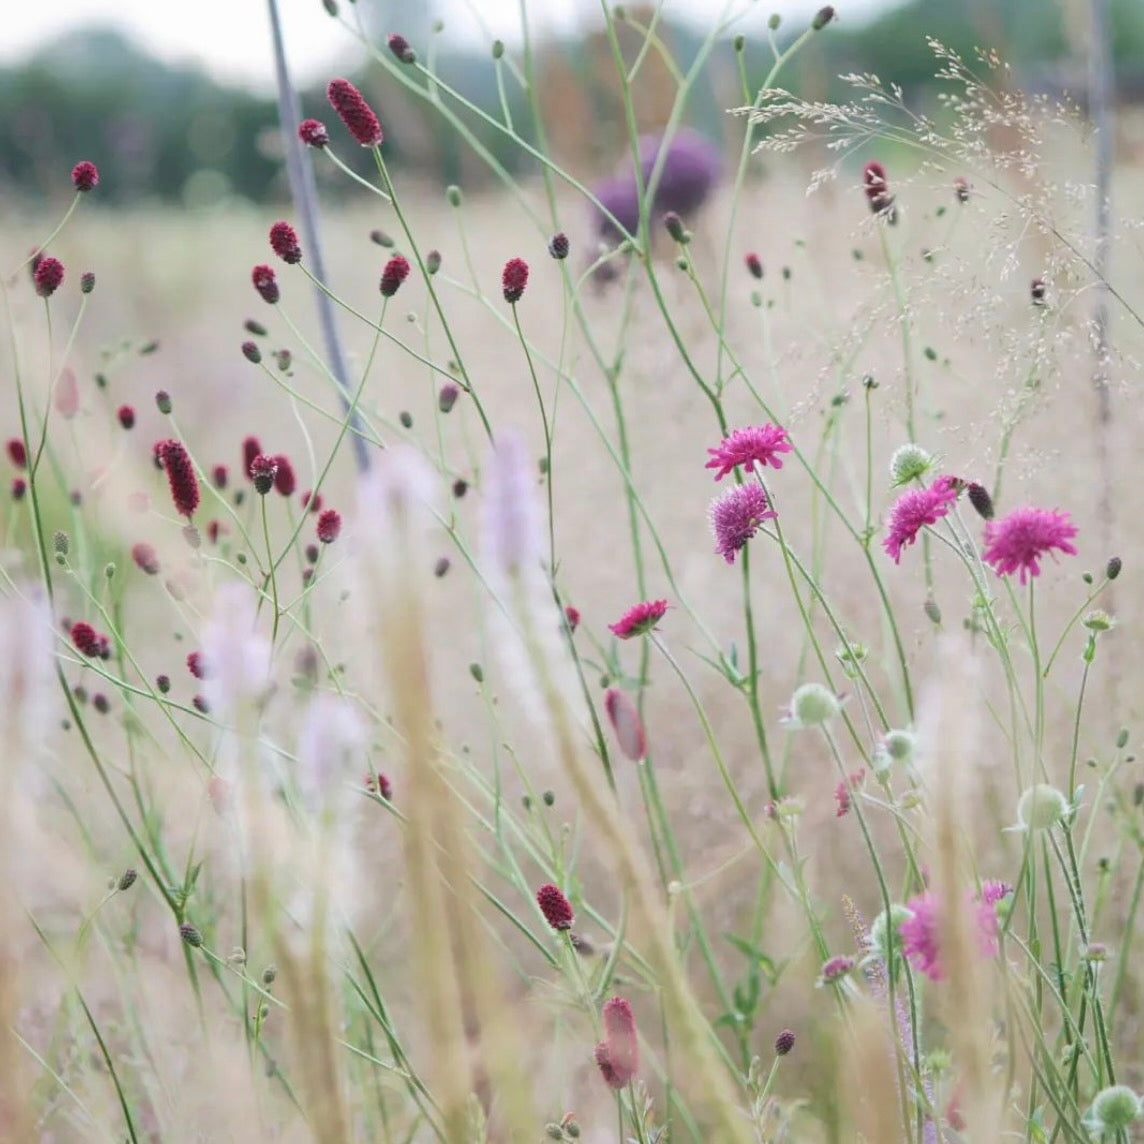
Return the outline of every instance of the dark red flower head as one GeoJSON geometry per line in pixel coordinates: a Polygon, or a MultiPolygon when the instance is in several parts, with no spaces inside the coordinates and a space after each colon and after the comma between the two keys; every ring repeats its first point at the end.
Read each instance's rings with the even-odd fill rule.
{"type": "Polygon", "coordinates": [[[371,147],[380,145],[383,140],[383,133],[377,117],[356,87],[346,79],[337,78],[331,81],[327,88],[327,98],[347,129],[362,146],[371,147]]]}
{"type": "Polygon", "coordinates": [[[392,54],[401,62],[405,64],[412,64],[416,62],[416,55],[406,39],[401,34],[392,33],[387,36],[387,45],[392,54]]]}
{"type": "Polygon", "coordinates": [[[286,455],[278,454],[273,459],[277,466],[274,481],[275,488],[279,494],[285,497],[292,496],[296,489],[296,478],[290,461],[286,455]]]}
{"type": "Polygon", "coordinates": [[[276,458],[264,454],[260,454],[251,461],[249,468],[249,473],[257,492],[261,495],[266,495],[270,491],[274,484],[278,466],[276,458]]]}
{"type": "Polygon", "coordinates": [[[187,669],[194,678],[202,680],[208,678],[208,672],[200,651],[192,651],[186,658],[187,669]]]}
{"type": "Polygon", "coordinates": [[[502,286],[505,301],[514,305],[522,296],[528,281],[529,271],[528,263],[519,258],[512,258],[505,264],[502,274],[502,286]]]}
{"type": "Polygon", "coordinates": [[[48,298],[56,291],[63,281],[65,273],[63,264],[57,259],[49,255],[40,259],[35,269],[33,276],[35,291],[40,297],[48,298]]]}
{"type": "Polygon", "coordinates": [[[548,245],[548,250],[551,256],[557,260],[563,260],[568,257],[570,250],[570,241],[565,233],[559,232],[552,237],[548,245]]]}
{"type": "Polygon", "coordinates": [[[9,459],[16,468],[21,469],[25,469],[27,465],[27,453],[23,440],[16,438],[8,439],[6,449],[9,459]]]}
{"type": "Polygon", "coordinates": [[[243,472],[249,477],[253,476],[250,471],[253,460],[263,451],[257,437],[253,436],[248,436],[242,441],[243,463],[243,472]]]}
{"type": "Polygon", "coordinates": [[[879,161],[871,161],[866,164],[863,174],[863,180],[864,190],[871,209],[876,215],[892,210],[894,199],[888,188],[888,182],[884,166],[879,161]]]}
{"type": "Polygon", "coordinates": [[[132,429],[135,422],[135,412],[132,406],[125,404],[120,406],[117,412],[117,417],[123,429],[132,429]]]}
{"type": "Polygon", "coordinates": [[[341,528],[341,518],[336,509],[326,509],[319,514],[316,529],[319,541],[326,544],[332,543],[338,538],[341,528]]]}
{"type": "Polygon", "coordinates": [[[90,191],[99,185],[99,173],[95,164],[85,160],[76,164],[71,173],[72,182],[77,192],[85,193],[90,191]]]}
{"type": "Polygon", "coordinates": [[[751,252],[746,255],[744,261],[750,275],[757,280],[762,280],[764,272],[762,263],[757,253],[751,252]]]}
{"type": "Polygon", "coordinates": [[[301,122],[298,128],[298,135],[302,142],[308,146],[319,148],[323,148],[330,142],[326,126],[320,121],[311,118],[301,122]]]}
{"type": "Polygon", "coordinates": [[[256,290],[265,302],[272,304],[278,303],[280,296],[280,292],[275,272],[271,266],[261,264],[254,267],[252,271],[252,282],[256,290]]]}
{"type": "Polygon", "coordinates": [[[380,291],[383,297],[389,298],[395,295],[397,291],[410,273],[410,265],[406,258],[400,255],[395,255],[388,260],[384,268],[380,282],[380,291]]]}
{"type": "Polygon", "coordinates": [[[73,644],[82,654],[91,658],[99,657],[101,649],[101,641],[93,626],[85,621],[78,621],[71,626],[70,633],[73,644]]]}
{"type": "Polygon", "coordinates": [[[184,446],[176,440],[170,439],[158,443],[155,447],[155,456],[159,459],[167,473],[172,498],[177,512],[188,517],[192,516],[199,504],[200,496],[197,478],[190,458],[184,446]]]}
{"type": "Polygon", "coordinates": [[[556,885],[549,883],[541,886],[536,893],[537,903],[546,921],[553,930],[558,931],[570,930],[574,920],[574,912],[566,896],[556,885]]]}
{"type": "Polygon", "coordinates": [[[288,264],[296,264],[302,260],[302,251],[295,228],[285,221],[277,221],[271,227],[269,233],[269,241],[272,249],[276,255],[288,264]]]}
{"type": "Polygon", "coordinates": [[[307,490],[302,496],[301,501],[302,508],[316,514],[320,512],[322,507],[322,495],[311,490],[307,490]]]}
{"type": "Polygon", "coordinates": [[[160,569],[160,565],[157,554],[153,546],[143,541],[132,546],[131,553],[134,563],[144,572],[150,575],[156,575],[160,569]]]}

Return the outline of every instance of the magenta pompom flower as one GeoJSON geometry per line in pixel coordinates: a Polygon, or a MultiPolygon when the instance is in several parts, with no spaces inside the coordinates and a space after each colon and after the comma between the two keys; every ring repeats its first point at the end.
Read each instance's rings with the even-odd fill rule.
{"type": "Polygon", "coordinates": [[[331,81],[327,88],[327,98],[343,123],[360,145],[367,147],[379,146],[383,140],[383,133],[377,117],[357,88],[346,79],[339,78],[331,81]]]}
{"type": "Polygon", "coordinates": [[[528,281],[529,273],[529,265],[521,258],[512,258],[505,264],[502,274],[502,287],[505,301],[514,305],[522,296],[528,281]]]}
{"type": "Polygon", "coordinates": [[[958,491],[957,482],[953,477],[944,476],[938,478],[929,487],[912,489],[900,496],[892,508],[887,526],[887,535],[883,541],[883,548],[895,563],[900,563],[902,549],[914,543],[923,526],[936,524],[937,520],[947,515],[952,504],[957,501],[958,491]]]}
{"type": "Polygon", "coordinates": [[[634,605],[626,611],[616,623],[608,625],[610,631],[620,639],[628,639],[650,632],[663,617],[667,608],[666,598],[660,600],[641,602],[634,605]]]}
{"type": "MultiPolygon", "coordinates": [[[[941,959],[939,936],[941,901],[933,891],[928,890],[905,903],[910,915],[899,926],[903,952],[914,968],[934,981],[941,981],[945,976],[945,968],[941,959]]],[[[998,948],[998,920],[995,905],[1012,891],[1002,882],[989,881],[984,884],[980,900],[968,904],[973,911],[980,955],[984,958],[994,957],[998,948]]]]}
{"type": "Polygon", "coordinates": [[[57,259],[49,255],[40,259],[33,273],[33,279],[35,291],[40,297],[47,298],[51,296],[63,282],[65,271],[63,264],[57,259]]]}
{"type": "Polygon", "coordinates": [[[77,192],[85,193],[90,191],[99,185],[99,173],[95,164],[90,161],[85,160],[76,164],[71,173],[72,182],[77,192]]]}
{"type": "Polygon", "coordinates": [[[317,148],[323,148],[328,145],[329,140],[328,131],[324,123],[318,120],[310,118],[301,122],[298,128],[298,136],[305,145],[317,148]]]}
{"type": "Polygon", "coordinates": [[[769,506],[766,494],[761,486],[755,483],[729,487],[712,501],[708,511],[709,522],[716,540],[716,552],[723,557],[728,564],[734,563],[736,553],[744,547],[766,520],[775,518],[776,514],[769,506]]]}
{"type": "Polygon", "coordinates": [[[983,559],[1001,576],[1019,572],[1020,584],[1025,585],[1028,576],[1040,575],[1039,559],[1055,550],[1068,555],[1077,555],[1077,549],[1070,541],[1077,536],[1078,529],[1072,524],[1067,512],[1024,507],[1017,509],[998,521],[986,523],[983,559]]]}
{"type": "Polygon", "coordinates": [[[276,255],[288,264],[296,264],[302,260],[302,251],[295,228],[285,221],[278,221],[273,224],[269,232],[269,241],[272,249],[276,255]]]}
{"type": "Polygon", "coordinates": [[[711,457],[704,467],[716,470],[715,480],[719,481],[736,467],[741,465],[749,472],[754,472],[756,464],[764,467],[768,464],[779,470],[783,464],[780,454],[791,452],[792,448],[785,430],[775,424],[767,424],[736,429],[716,447],[707,450],[711,457]]]}
{"type": "Polygon", "coordinates": [[[548,925],[555,931],[565,931],[570,929],[574,921],[574,912],[566,896],[556,885],[549,883],[541,886],[536,893],[536,901],[548,925]]]}

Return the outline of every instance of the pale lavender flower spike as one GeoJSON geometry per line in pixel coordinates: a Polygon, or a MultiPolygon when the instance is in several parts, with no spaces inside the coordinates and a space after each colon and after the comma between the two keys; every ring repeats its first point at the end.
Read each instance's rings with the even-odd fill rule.
{"type": "MultiPolygon", "coordinates": [[[[719,181],[723,165],[720,151],[702,135],[685,127],[675,132],[670,139],[650,209],[652,221],[672,210],[686,220],[702,207],[719,181]]],[[[600,202],[629,234],[636,235],[639,223],[639,193],[634,171],[607,179],[594,186],[594,191],[600,202]]],[[[640,164],[645,188],[651,178],[663,144],[663,135],[643,135],[639,141],[640,164]]],[[[624,237],[609,217],[593,206],[593,227],[598,237],[611,241],[624,237]]]]}

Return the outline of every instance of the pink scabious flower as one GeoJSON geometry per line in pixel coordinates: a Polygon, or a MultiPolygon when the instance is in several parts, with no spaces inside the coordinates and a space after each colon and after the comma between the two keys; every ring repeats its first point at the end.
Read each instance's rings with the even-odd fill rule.
{"type": "Polygon", "coordinates": [[[275,271],[269,265],[261,264],[254,267],[252,271],[252,284],[262,299],[269,304],[276,304],[280,298],[280,292],[275,271]]]}
{"type": "Polygon", "coordinates": [[[295,228],[285,221],[277,221],[271,227],[269,233],[269,241],[272,249],[276,255],[288,264],[296,264],[302,260],[302,251],[295,228]]]}
{"type": "Polygon", "coordinates": [[[574,921],[574,912],[566,896],[556,885],[549,883],[539,887],[536,893],[536,901],[548,925],[555,931],[565,931],[570,929],[574,921]]]}
{"type": "Polygon", "coordinates": [[[606,1083],[613,1089],[621,1089],[631,1081],[639,1069],[638,1037],[633,1013],[629,1002],[619,997],[614,997],[604,1004],[602,1015],[605,1037],[595,1048],[595,1060],[606,1083]]]}
{"type": "Polygon", "coordinates": [[[900,562],[902,549],[914,543],[923,526],[936,524],[937,520],[947,515],[950,507],[957,500],[958,490],[955,478],[944,476],[937,478],[929,487],[910,489],[897,499],[891,511],[887,527],[887,535],[883,542],[883,548],[896,564],[900,562]]]}
{"type": "Polygon", "coordinates": [[[983,559],[1001,576],[1019,572],[1020,584],[1025,585],[1028,576],[1040,575],[1039,559],[1055,550],[1070,555],[1077,555],[1077,549],[1070,541],[1077,536],[1078,529],[1071,522],[1067,512],[1024,507],[1017,509],[998,521],[986,523],[983,559]]]}
{"type": "Polygon", "coordinates": [[[766,520],[775,518],[777,514],[770,509],[765,492],[759,484],[751,483],[729,487],[711,502],[708,512],[709,522],[716,540],[716,552],[723,557],[728,564],[733,564],[736,555],[756,533],[766,520]]]}
{"type": "Polygon", "coordinates": [[[310,118],[300,122],[298,129],[298,136],[305,145],[317,148],[323,148],[328,145],[329,140],[328,131],[324,123],[318,120],[310,118]]]}
{"type": "Polygon", "coordinates": [[[35,291],[40,297],[48,298],[56,291],[63,281],[65,272],[62,262],[52,256],[47,256],[40,259],[34,270],[33,277],[35,291]]]}
{"type": "Polygon", "coordinates": [[[529,273],[529,266],[523,259],[513,258],[506,263],[502,272],[502,288],[505,301],[514,305],[522,296],[528,281],[529,273]]]}
{"type": "Polygon", "coordinates": [[[619,639],[629,639],[646,633],[654,629],[667,610],[667,599],[661,599],[637,603],[627,610],[616,623],[608,625],[610,631],[619,639]]]}
{"type": "Polygon", "coordinates": [[[410,273],[410,265],[407,259],[400,255],[395,255],[386,262],[380,281],[380,292],[385,299],[394,296],[410,273]]]}
{"type": "Polygon", "coordinates": [[[343,123],[360,145],[367,147],[379,146],[383,141],[383,133],[377,117],[357,88],[346,79],[339,78],[331,81],[327,88],[327,98],[343,123]]]}
{"type": "Polygon", "coordinates": [[[712,458],[706,463],[705,468],[716,470],[715,480],[719,481],[736,467],[741,465],[749,472],[754,472],[756,463],[764,468],[768,464],[779,470],[784,464],[779,454],[791,452],[792,448],[785,430],[775,424],[769,424],[736,429],[715,448],[707,449],[712,458]]]}
{"type": "MultiPolygon", "coordinates": [[[[932,980],[939,981],[946,977],[939,946],[940,900],[933,891],[928,890],[905,903],[911,915],[899,924],[903,953],[913,966],[932,980]]],[[[993,957],[998,949],[998,922],[995,904],[1012,891],[1005,883],[990,881],[984,884],[981,899],[973,904],[980,955],[985,958],[993,957]]]]}
{"type": "Polygon", "coordinates": [[[76,164],[71,173],[72,182],[77,192],[85,193],[90,191],[99,185],[99,173],[95,164],[90,161],[85,160],[76,164]]]}

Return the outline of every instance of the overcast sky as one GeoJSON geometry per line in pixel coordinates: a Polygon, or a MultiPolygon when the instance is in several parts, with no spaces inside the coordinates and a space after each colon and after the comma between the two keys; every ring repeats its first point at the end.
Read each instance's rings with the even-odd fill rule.
{"type": "MultiPolygon", "coordinates": [[[[0,61],[12,62],[59,34],[91,24],[111,25],[123,31],[138,43],[164,59],[195,61],[222,78],[257,86],[271,86],[273,79],[268,47],[266,0],[3,0],[3,34],[0,38],[0,61]]],[[[298,81],[320,79],[342,64],[355,59],[355,49],[347,31],[325,13],[321,0],[279,0],[288,50],[298,81]]],[[[518,37],[519,0],[436,0],[446,24],[446,37],[466,37],[482,43],[496,36],[510,43],[518,37]]],[[[668,14],[685,14],[700,22],[711,20],[727,8],[745,14],[742,31],[761,30],[773,10],[792,23],[802,23],[822,4],[819,0],[668,0],[663,4],[668,14]]],[[[587,17],[599,17],[600,0],[527,0],[530,23],[566,28],[587,17]]],[[[836,4],[842,19],[863,17],[891,0],[843,0],[836,4]]],[[[398,12],[407,4],[423,11],[427,0],[389,0],[389,9],[398,12]]],[[[345,11],[349,0],[338,0],[345,11]]]]}

